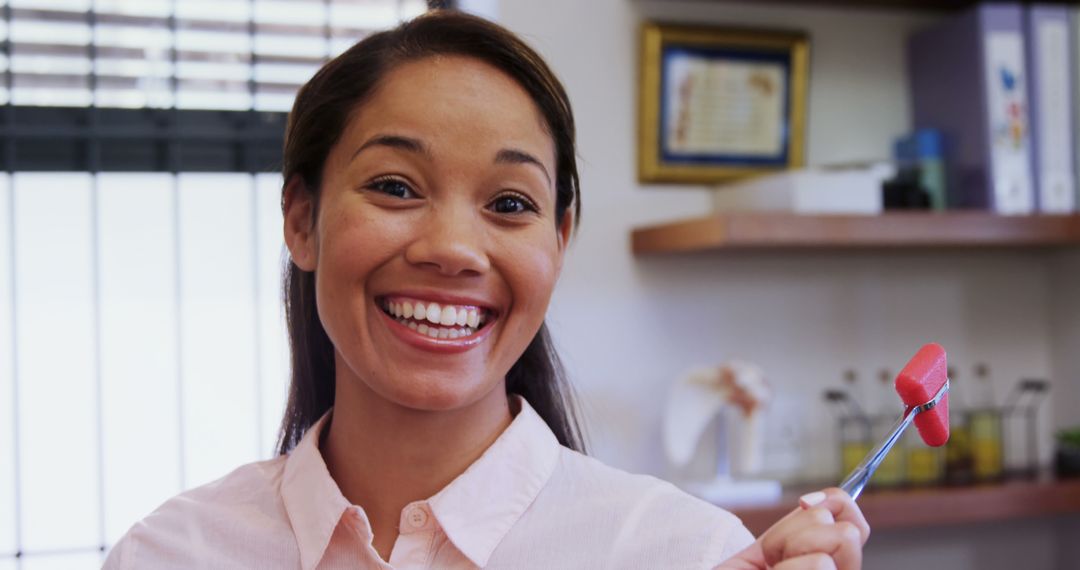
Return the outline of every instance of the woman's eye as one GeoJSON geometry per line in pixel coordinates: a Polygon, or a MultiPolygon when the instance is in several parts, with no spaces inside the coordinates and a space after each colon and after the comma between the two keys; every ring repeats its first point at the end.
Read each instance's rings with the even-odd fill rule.
{"type": "Polygon", "coordinates": [[[369,184],[368,188],[388,195],[403,199],[417,198],[416,194],[409,185],[402,181],[397,179],[387,178],[389,179],[378,179],[369,184]]]}
{"type": "Polygon", "coordinates": [[[528,211],[537,211],[537,208],[527,199],[521,196],[515,195],[504,195],[495,199],[491,204],[491,208],[495,213],[504,214],[513,214],[522,213],[528,211]]]}

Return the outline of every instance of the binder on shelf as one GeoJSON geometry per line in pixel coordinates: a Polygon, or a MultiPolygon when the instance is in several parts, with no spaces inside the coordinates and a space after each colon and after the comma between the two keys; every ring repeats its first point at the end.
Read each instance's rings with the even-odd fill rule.
{"type": "Polygon", "coordinates": [[[1073,112],[1075,93],[1070,36],[1070,10],[1067,6],[1034,4],[1025,7],[1025,44],[1032,138],[1031,139],[1033,175],[1037,210],[1047,213],[1070,213],[1076,210],[1075,138],[1073,112]]]}
{"type": "Polygon", "coordinates": [[[953,18],[912,35],[908,42],[908,63],[912,86],[913,121],[915,129],[930,128],[942,132],[947,173],[947,203],[950,208],[986,209],[1004,214],[1028,214],[1035,210],[1025,66],[1023,10],[1019,4],[980,4],[953,18]]]}

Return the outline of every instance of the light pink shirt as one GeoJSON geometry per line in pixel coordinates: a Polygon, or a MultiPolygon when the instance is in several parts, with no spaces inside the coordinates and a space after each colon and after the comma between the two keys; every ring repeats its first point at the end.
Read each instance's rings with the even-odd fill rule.
{"type": "Polygon", "coordinates": [[[300,568],[307,569],[353,568],[444,569],[484,568],[527,569],[580,568],[712,568],[752,542],[753,538],[734,515],[681,492],[672,485],[651,477],[627,474],[559,445],[552,431],[528,404],[519,399],[522,408],[510,425],[477,461],[434,497],[409,504],[400,515],[400,532],[387,565],[371,546],[372,532],[364,510],[346,500],[329,474],[317,445],[328,415],[318,421],[289,455],[242,466],[223,478],[173,498],[130,529],[111,551],[104,568],[300,568]]]}

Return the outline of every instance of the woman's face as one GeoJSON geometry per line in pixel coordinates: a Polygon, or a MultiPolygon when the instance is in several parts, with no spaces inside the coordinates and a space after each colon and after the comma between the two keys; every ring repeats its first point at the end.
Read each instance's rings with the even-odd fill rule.
{"type": "Polygon", "coordinates": [[[505,74],[479,60],[441,55],[401,65],[385,77],[370,100],[355,110],[340,139],[326,159],[315,227],[309,226],[310,204],[295,191],[286,199],[286,233],[293,259],[302,269],[316,271],[317,312],[336,350],[337,382],[353,382],[384,399],[413,409],[446,410],[467,406],[504,388],[504,376],[540,328],[560,269],[570,225],[569,217],[556,225],[555,150],[540,113],[526,91],[505,74]]]}

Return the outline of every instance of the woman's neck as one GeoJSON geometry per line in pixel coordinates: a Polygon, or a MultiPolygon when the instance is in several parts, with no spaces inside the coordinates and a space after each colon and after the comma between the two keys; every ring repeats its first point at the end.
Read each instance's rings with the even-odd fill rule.
{"type": "Polygon", "coordinates": [[[412,409],[389,401],[374,393],[360,379],[339,377],[335,391],[335,406],[329,428],[324,431],[320,448],[330,473],[346,499],[364,509],[372,525],[376,550],[387,561],[397,534],[397,528],[402,509],[411,502],[429,498],[442,489],[480,457],[511,422],[512,415],[502,384],[476,402],[464,408],[447,411],[425,411],[412,409]]]}

